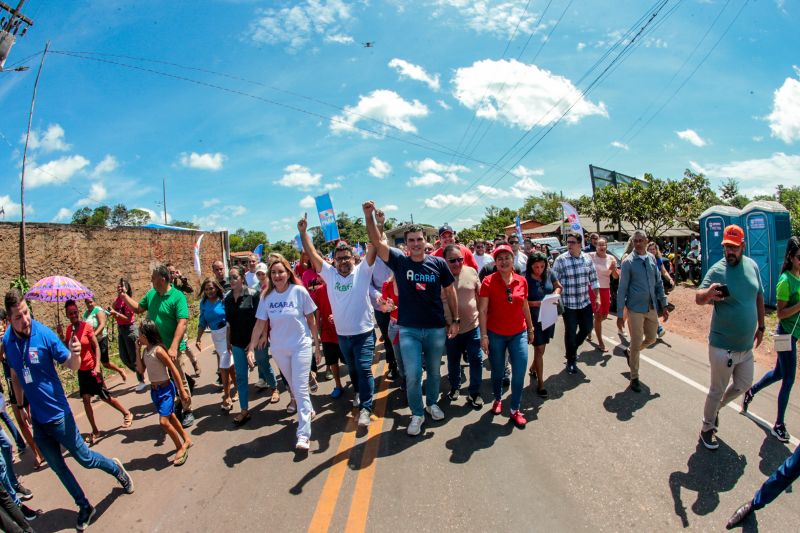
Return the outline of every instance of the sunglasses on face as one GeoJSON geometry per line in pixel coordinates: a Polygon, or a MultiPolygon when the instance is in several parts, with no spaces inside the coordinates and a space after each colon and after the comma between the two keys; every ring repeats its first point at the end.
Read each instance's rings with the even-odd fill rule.
{"type": "Polygon", "coordinates": [[[464,262],[464,258],[462,257],[457,257],[459,258],[454,258],[448,259],[448,263],[453,264],[462,263],[464,262]]]}

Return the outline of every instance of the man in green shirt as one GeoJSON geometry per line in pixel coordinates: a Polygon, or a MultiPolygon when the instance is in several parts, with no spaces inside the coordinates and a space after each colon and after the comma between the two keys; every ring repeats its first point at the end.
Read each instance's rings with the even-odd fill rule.
{"type": "Polygon", "coordinates": [[[743,229],[736,225],[730,225],[725,228],[722,242],[725,252],[725,257],[710,267],[696,294],[696,304],[714,304],[709,337],[710,384],[704,408],[703,424],[700,439],[706,448],[714,451],[719,446],[715,434],[718,429],[718,415],[721,408],[747,390],[752,384],[754,371],[753,348],[761,344],[765,328],[763,290],[757,263],[743,254],[745,246],[743,229]]]}
{"type": "Polygon", "coordinates": [[[191,408],[191,388],[183,366],[187,364],[186,345],[184,338],[188,317],[188,305],[184,294],[170,283],[171,277],[167,266],[158,266],[153,271],[151,277],[152,287],[138,303],[120,288],[119,293],[124,299],[127,305],[137,314],[148,312],[148,318],[155,323],[170,356],[178,369],[179,376],[173,376],[184,388],[189,399],[186,403],[181,401],[182,412],[181,421],[183,427],[190,427],[194,422],[194,418],[191,408]]]}

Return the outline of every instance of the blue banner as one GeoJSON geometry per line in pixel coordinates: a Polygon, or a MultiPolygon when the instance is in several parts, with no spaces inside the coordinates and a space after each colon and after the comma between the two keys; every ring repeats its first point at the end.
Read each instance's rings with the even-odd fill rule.
{"type": "Polygon", "coordinates": [[[253,251],[253,255],[254,253],[258,258],[259,263],[262,259],[263,255],[263,250],[264,246],[263,244],[259,244],[253,251]]]}
{"type": "Polygon", "coordinates": [[[303,250],[302,241],[300,234],[296,234],[296,235],[293,242],[294,247],[300,252],[304,251],[303,250]]]}
{"type": "Polygon", "coordinates": [[[332,203],[329,192],[315,198],[316,205],[319,216],[321,230],[324,236],[325,242],[329,242],[339,240],[340,236],[332,203]]]}
{"type": "Polygon", "coordinates": [[[521,247],[523,243],[523,236],[521,226],[521,221],[519,216],[518,215],[515,219],[515,223],[517,236],[520,244],[521,247]]]}

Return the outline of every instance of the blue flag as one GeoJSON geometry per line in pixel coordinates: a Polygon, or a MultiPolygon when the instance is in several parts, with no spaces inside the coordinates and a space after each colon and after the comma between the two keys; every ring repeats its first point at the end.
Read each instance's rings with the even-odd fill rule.
{"type": "Polygon", "coordinates": [[[332,203],[329,192],[315,198],[316,206],[318,211],[320,222],[320,226],[326,243],[337,240],[341,237],[340,236],[332,203]]]}
{"type": "Polygon", "coordinates": [[[519,216],[518,215],[515,219],[515,224],[517,236],[520,244],[521,246],[523,243],[523,238],[521,226],[521,221],[519,216]]]}
{"type": "Polygon", "coordinates": [[[254,253],[258,258],[259,263],[262,260],[264,244],[259,244],[253,251],[253,255],[254,253]]]}
{"type": "Polygon", "coordinates": [[[304,251],[303,250],[302,241],[301,236],[297,234],[294,239],[293,246],[300,252],[304,251]]]}

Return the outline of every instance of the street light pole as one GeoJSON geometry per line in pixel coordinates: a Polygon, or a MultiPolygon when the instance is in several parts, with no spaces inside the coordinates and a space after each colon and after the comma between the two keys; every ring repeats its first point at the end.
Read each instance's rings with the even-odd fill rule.
{"type": "Polygon", "coordinates": [[[167,212],[166,195],[165,182],[165,178],[162,178],[162,186],[163,200],[164,220],[164,224],[167,225],[167,212]]]}
{"type": "Polygon", "coordinates": [[[47,52],[51,41],[47,41],[41,58],[39,67],[35,81],[29,114],[29,118],[22,161],[21,182],[20,186],[21,196],[20,206],[21,212],[20,235],[19,253],[20,259],[20,275],[27,277],[26,260],[25,215],[25,202],[24,198],[25,186],[25,175],[29,140],[32,124],[32,118],[34,110],[38,84],[47,52]]]}

